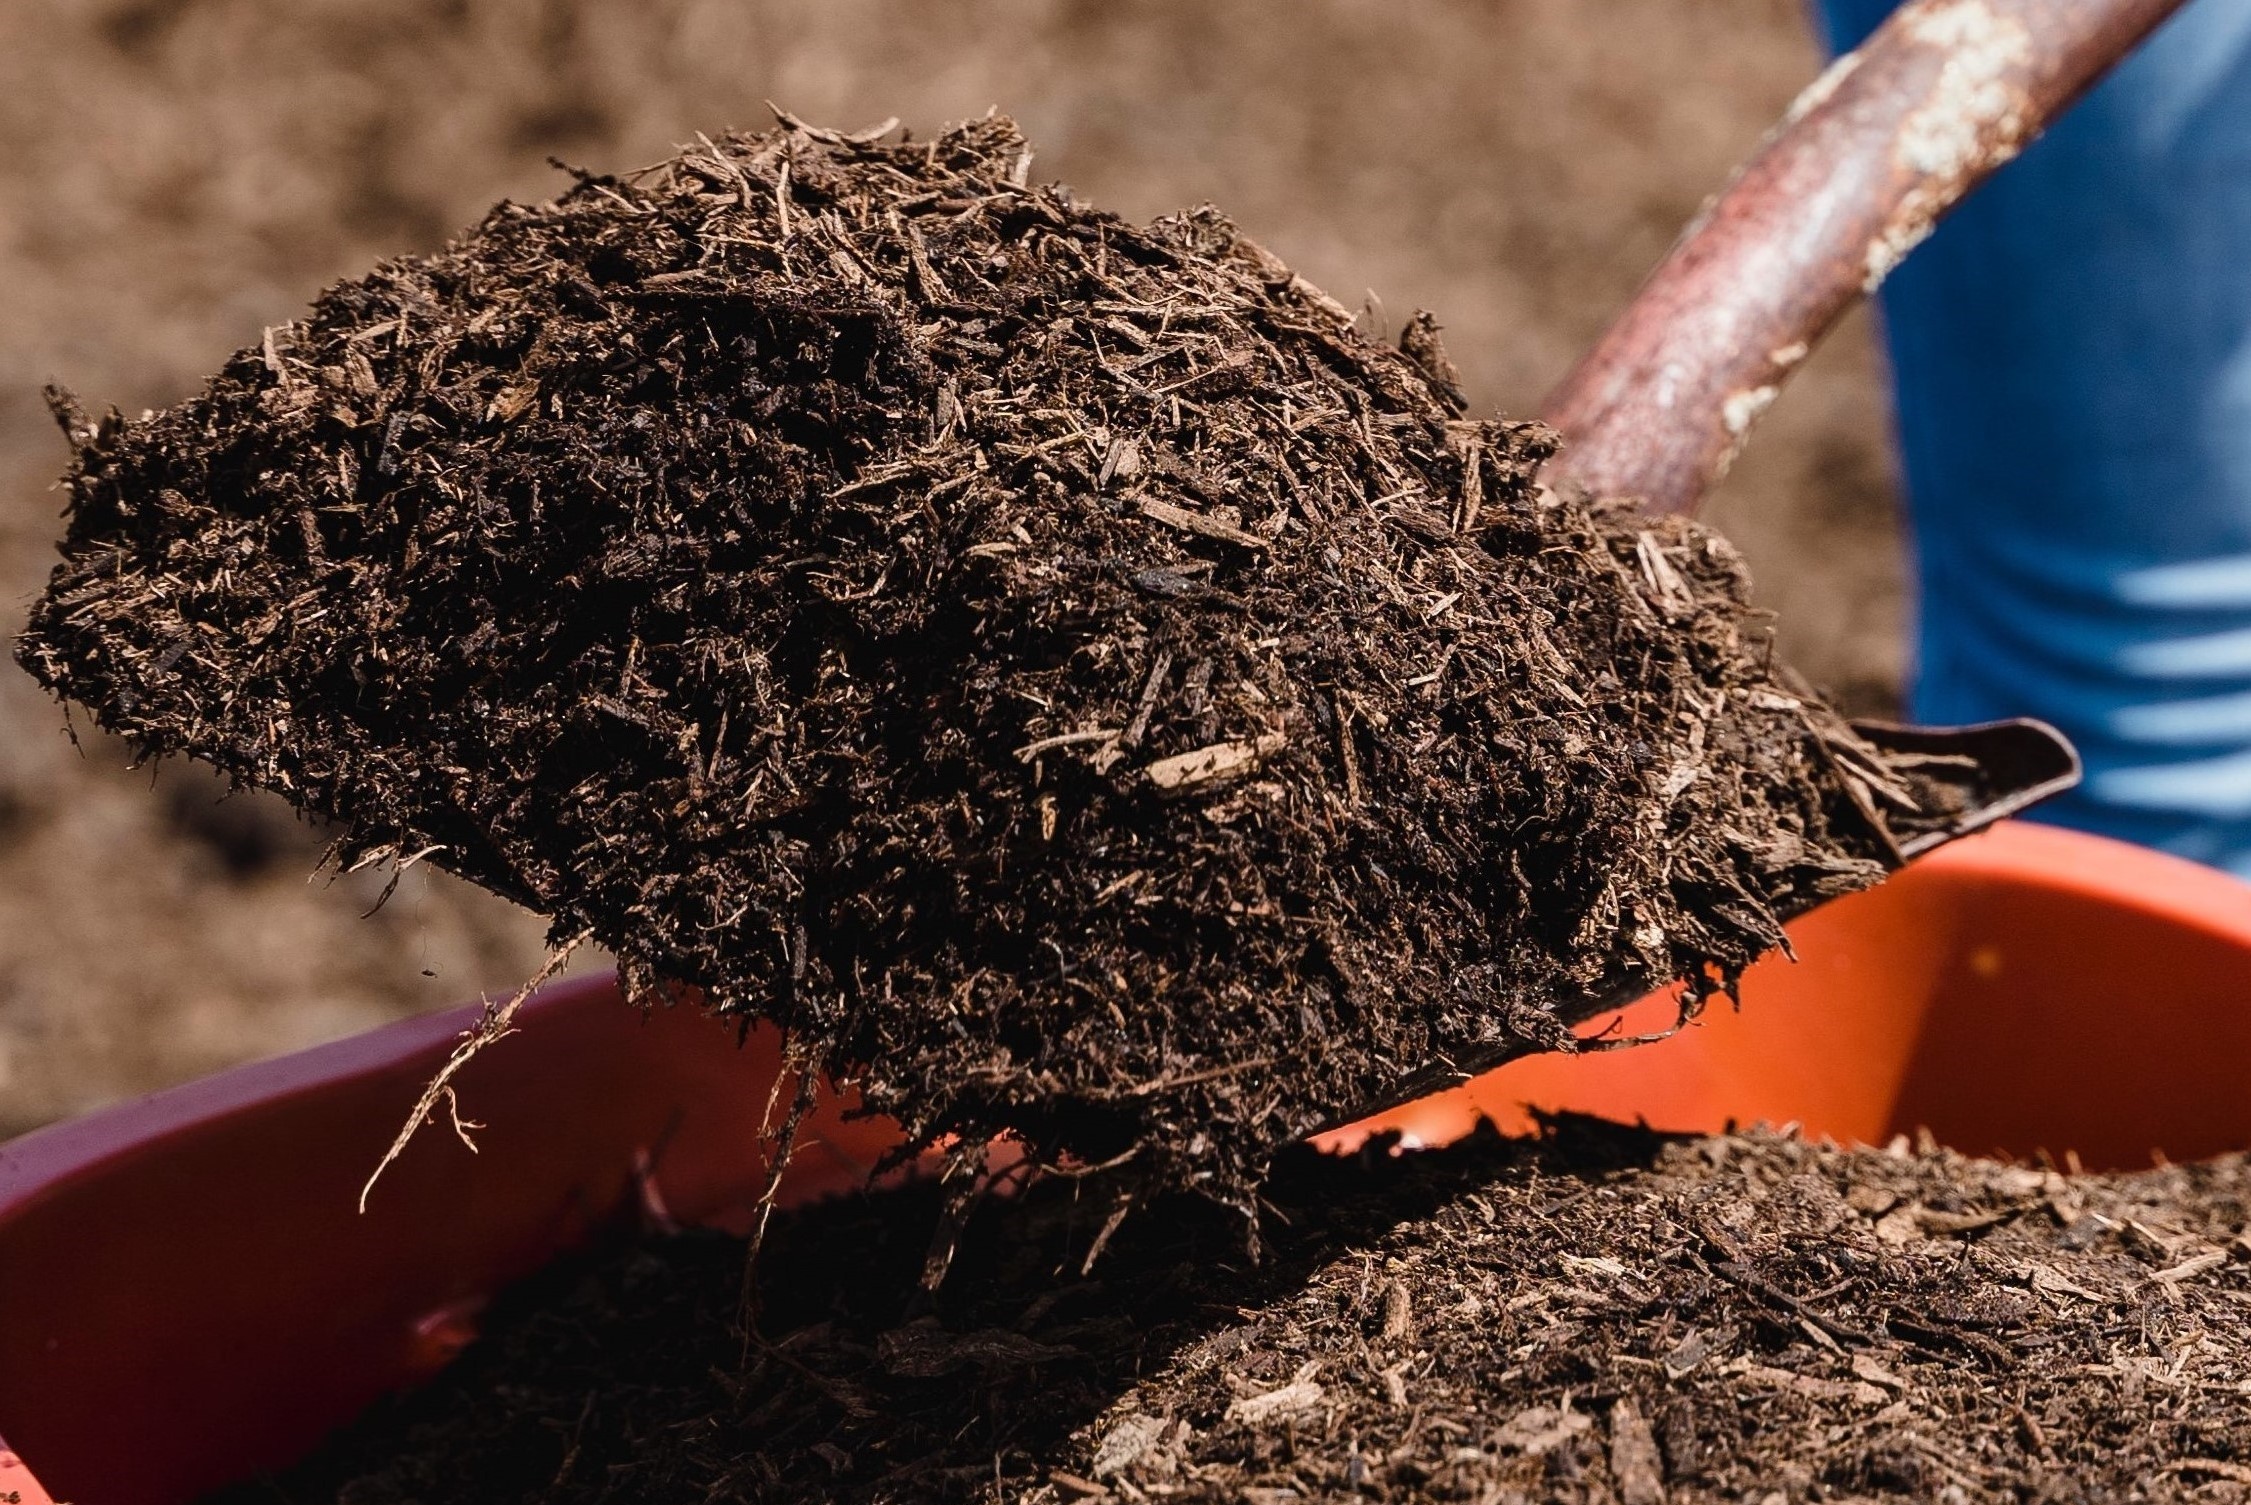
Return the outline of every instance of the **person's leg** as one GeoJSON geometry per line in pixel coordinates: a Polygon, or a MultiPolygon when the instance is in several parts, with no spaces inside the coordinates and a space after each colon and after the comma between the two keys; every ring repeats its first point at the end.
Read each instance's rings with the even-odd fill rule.
{"type": "MultiPolygon", "coordinates": [[[[2197,0],[2017,162],[2005,168],[1899,269],[1882,295],[1916,558],[1919,611],[1914,715],[1938,723],[2034,714],[2057,724],[2079,744],[2090,770],[2084,789],[2046,809],[2048,818],[2164,848],[2251,875],[2251,2],[2197,0]]],[[[1832,45],[1851,46],[1891,9],[1889,0],[1820,0],[1832,45]]]]}

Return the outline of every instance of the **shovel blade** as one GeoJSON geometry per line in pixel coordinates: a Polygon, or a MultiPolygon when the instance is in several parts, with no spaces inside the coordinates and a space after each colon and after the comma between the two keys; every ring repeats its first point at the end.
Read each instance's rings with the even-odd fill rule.
{"type": "MultiPolygon", "coordinates": [[[[1869,721],[1852,723],[1856,732],[1892,759],[1912,760],[1921,775],[1955,792],[1945,819],[1900,836],[1897,849],[1909,860],[1983,829],[2077,785],[2082,775],[2081,761],[2074,746],[2054,727],[2030,717],[1951,728],[1937,728],[1869,721]]],[[[1359,1112],[1317,1127],[1332,1128],[1448,1088],[1514,1060],[1541,1052],[1537,1045],[1514,1041],[1494,1044],[1416,1069],[1359,1112]]],[[[1625,1007],[1677,979],[1647,975],[1624,978],[1605,990],[1556,1001],[1555,1014],[1564,1024],[1575,1026],[1625,1007]]],[[[1827,902],[1817,899],[1779,907],[1779,919],[1792,922],[1827,902]]]]}
{"type": "Polygon", "coordinates": [[[1991,825],[2075,786],[2082,777],[2081,761],[2074,746],[2054,727],[2036,719],[2022,718],[1950,728],[1936,728],[1867,721],[1853,723],[1855,731],[1887,754],[1928,759],[1924,771],[1961,789],[1965,805],[1941,829],[1919,833],[1900,841],[1902,853],[1912,858],[1991,825]]]}

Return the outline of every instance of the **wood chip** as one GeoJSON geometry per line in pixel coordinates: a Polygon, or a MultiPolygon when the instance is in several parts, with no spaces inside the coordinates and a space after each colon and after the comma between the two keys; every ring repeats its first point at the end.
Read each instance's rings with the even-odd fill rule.
{"type": "Polygon", "coordinates": [[[1609,1415],[1610,1437],[1609,1460],[1612,1486],[1621,1505],[1666,1505],[1663,1458],[1650,1425],[1630,1398],[1615,1402],[1609,1415]]]}
{"type": "Polygon", "coordinates": [[[2164,1270],[2157,1272],[2150,1277],[2155,1282],[2166,1284],[2177,1284],[2191,1280],[2227,1264],[2230,1255],[2223,1248],[2192,1257],[2164,1270]]]}
{"type": "Polygon", "coordinates": [[[1253,550],[1266,550],[1269,546],[1268,541],[1239,527],[1201,513],[1153,498],[1144,498],[1138,503],[1141,514],[1170,527],[1253,550]]]}
{"type": "Polygon", "coordinates": [[[1096,1479],[1108,1479],[1140,1462],[1165,1434],[1168,1424],[1163,1418],[1133,1412],[1117,1420],[1101,1437],[1093,1452],[1091,1470],[1096,1479]]]}
{"type": "Polygon", "coordinates": [[[1155,761],[1145,771],[1150,783],[1168,793],[1188,790],[1214,781],[1236,777],[1256,769],[1262,760],[1288,745],[1287,733],[1270,733],[1251,741],[1234,741],[1215,744],[1155,761]]]}
{"type": "Polygon", "coordinates": [[[1816,1400],[1880,1406],[1889,1398],[1883,1389],[1864,1381],[1841,1381],[1803,1374],[1793,1371],[1744,1362],[1738,1372],[1752,1382],[1792,1391],[1816,1400]]]}
{"type": "Polygon", "coordinates": [[[1547,1406],[1533,1406],[1520,1411],[1500,1427],[1493,1440],[1496,1447],[1516,1450],[1532,1457],[1542,1457],[1593,1427],[1594,1418],[1584,1412],[1547,1406]]]}
{"type": "Polygon", "coordinates": [[[1300,1381],[1254,1396],[1236,1399],[1229,1404],[1225,1413],[1228,1421],[1251,1426],[1258,1426],[1275,1419],[1303,1412],[1321,1404],[1327,1392],[1315,1381],[1300,1381]]]}
{"type": "Polygon", "coordinates": [[[1051,1470],[1048,1475],[1049,1481],[1070,1495],[1082,1498],[1104,1498],[1110,1493],[1105,1486],[1060,1470],[1051,1470]]]}

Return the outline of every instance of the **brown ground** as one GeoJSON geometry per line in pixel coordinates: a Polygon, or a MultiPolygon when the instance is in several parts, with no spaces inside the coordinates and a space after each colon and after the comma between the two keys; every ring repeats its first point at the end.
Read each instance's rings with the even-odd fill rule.
{"type": "MultiPolygon", "coordinates": [[[[1387,310],[1438,309],[1475,404],[1525,411],[1654,260],[1674,229],[1815,66],[1794,0],[1618,0],[1593,14],[1571,0],[1304,0],[1288,16],[1249,2],[955,4],[726,0],[15,0],[0,10],[0,587],[10,631],[46,571],[64,449],[36,399],[49,377],[131,410],[176,399],[263,326],[297,314],[318,286],[386,254],[428,248],[499,195],[546,196],[549,153],[607,168],[651,162],[698,129],[761,122],[767,97],[816,120],[947,119],[1006,105],[1046,149],[1040,168],[1137,219],[1209,197],[1311,277],[1344,295],[1373,287],[1387,310]],[[1513,171],[1481,179],[1459,164],[1506,159],[1513,171]]],[[[522,978],[538,961],[538,924],[442,879],[410,885],[374,920],[358,918],[372,894],[303,883],[319,841],[260,803],[213,807],[210,782],[185,770],[132,774],[106,743],[74,755],[34,686],[0,672],[0,1131],[522,978]]],[[[1865,706],[1896,682],[1899,596],[1872,372],[1858,328],[1815,362],[1770,419],[1712,514],[1747,550],[1796,662],[1865,706]]]]}

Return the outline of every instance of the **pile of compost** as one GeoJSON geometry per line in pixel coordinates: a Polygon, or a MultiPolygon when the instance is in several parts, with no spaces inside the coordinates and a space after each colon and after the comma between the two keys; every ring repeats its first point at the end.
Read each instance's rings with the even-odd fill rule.
{"type": "Polygon", "coordinates": [[[735,1322],[743,1247],[719,1234],[682,1235],[564,1264],[502,1301],[482,1339],[430,1390],[383,1405],[289,1475],[243,1487],[232,1500],[385,1505],[546,1501],[1195,1501],[1237,1505],[1338,1499],[1700,1505],[1774,1500],[2065,1501],[2251,1497],[2251,1164],[2241,1157],[2130,1175],[2075,1177],[1926,1150],[1844,1152],[1770,1134],[1678,1141],[1581,1120],[1534,1144],[1483,1138],[1445,1152],[1339,1161],[1288,1154],[1270,1184],[1272,1258],[1247,1264],[1225,1216],[1204,1198],[1174,1197],[1123,1227],[1088,1277],[1079,1266],[1103,1219],[1058,1179],[983,1205],[968,1226],[952,1278],[929,1305],[916,1280],[935,1190],[918,1186],[779,1215],[759,1271],[763,1320],[747,1344],[735,1322]]]}
{"type": "Polygon", "coordinates": [[[1272,1148],[1377,1099],[1421,1067],[1571,1045],[1565,1026],[1662,980],[1722,986],[1781,938],[1779,918],[1882,877],[1906,836],[1952,813],[1929,778],[1887,760],[1771,665],[1736,554],[1695,525],[1543,491],[1534,474],[1556,440],[1536,425],[1469,419],[1431,320],[1417,315],[1392,348],[1208,210],[1136,227],[1030,181],[1024,141],[997,117],[922,142],[785,121],[620,177],[586,174],[552,204],[503,206],[439,254],[385,263],[233,359],[195,400],[132,421],[55,401],[75,447],[64,557],[19,649],[29,670],[148,754],[189,753],[339,823],[341,864],[437,862],[613,949],[637,998],[688,983],[717,1011],[767,1019],[921,1142],[1014,1130],[1040,1158],[1130,1163],[1141,1184],[1193,1184],[1243,1205],[1272,1148]]]}

